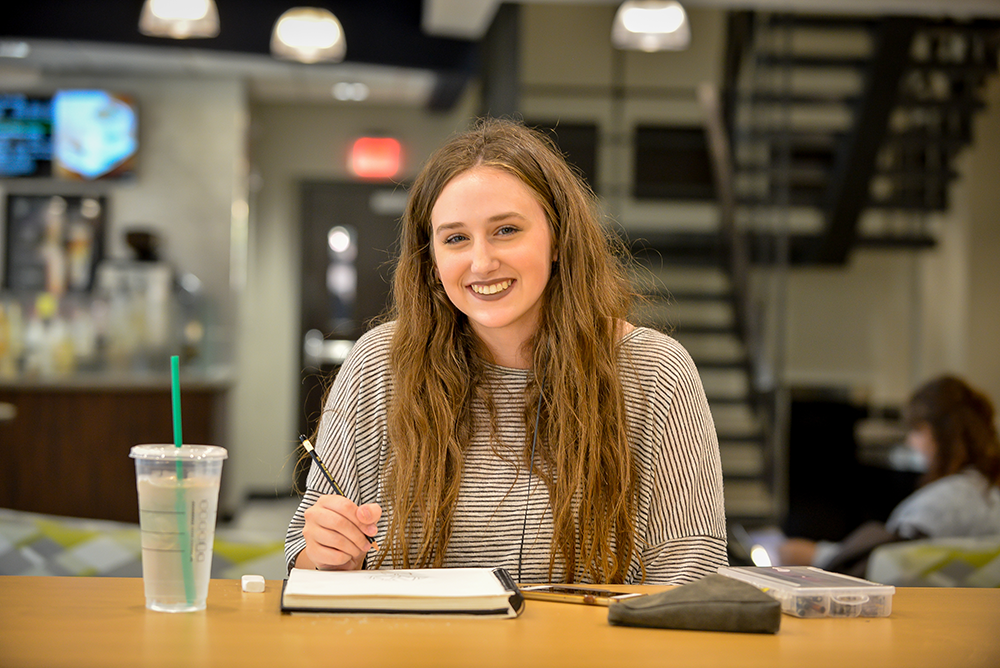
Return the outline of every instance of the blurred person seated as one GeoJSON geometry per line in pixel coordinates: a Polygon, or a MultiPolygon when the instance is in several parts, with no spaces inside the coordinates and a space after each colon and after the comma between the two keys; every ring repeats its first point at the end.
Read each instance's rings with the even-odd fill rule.
{"type": "Polygon", "coordinates": [[[942,376],[923,385],[912,396],[906,408],[907,444],[926,461],[926,471],[917,490],[897,505],[885,523],[867,522],[838,543],[797,538],[784,539],[777,547],[780,565],[811,565],[834,571],[864,577],[868,557],[874,548],[890,542],[930,538],[969,538],[1000,535],[1000,443],[995,422],[995,410],[989,398],[956,376],[942,376]]]}

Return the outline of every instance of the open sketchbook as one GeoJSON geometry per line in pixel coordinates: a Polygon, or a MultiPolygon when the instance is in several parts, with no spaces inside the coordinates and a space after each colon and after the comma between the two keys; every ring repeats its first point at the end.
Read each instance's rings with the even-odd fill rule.
{"type": "Polygon", "coordinates": [[[505,569],[473,568],[446,569],[326,571],[293,569],[282,587],[281,608],[283,612],[315,612],[466,615],[502,617],[516,617],[523,610],[524,600],[514,581],[505,569]]]}

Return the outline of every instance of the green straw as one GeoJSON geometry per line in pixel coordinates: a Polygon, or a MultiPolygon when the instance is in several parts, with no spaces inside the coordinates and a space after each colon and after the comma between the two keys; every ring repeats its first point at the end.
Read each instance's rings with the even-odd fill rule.
{"type": "MultiPolygon", "coordinates": [[[[181,558],[187,604],[192,606],[195,598],[190,537],[186,519],[186,500],[182,484],[183,476],[183,464],[179,458],[176,462],[177,492],[175,502],[175,509],[177,514],[179,535],[181,543],[181,558]]],[[[174,443],[176,448],[181,448],[183,441],[181,426],[181,414],[179,372],[179,356],[171,356],[171,363],[172,407],[174,443]]]]}

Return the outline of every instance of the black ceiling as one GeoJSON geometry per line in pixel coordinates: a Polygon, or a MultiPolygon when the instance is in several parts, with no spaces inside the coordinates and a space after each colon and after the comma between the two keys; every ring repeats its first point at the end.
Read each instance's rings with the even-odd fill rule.
{"type": "Polygon", "coordinates": [[[327,8],[337,16],[343,27],[348,42],[345,61],[427,69],[454,74],[474,74],[478,62],[477,43],[468,41],[433,37],[423,34],[420,28],[422,0],[354,0],[297,2],[293,0],[216,0],[221,24],[220,34],[216,38],[183,40],[149,37],[141,34],[137,28],[142,0],[18,0],[8,2],[0,15],[0,37],[71,40],[201,49],[254,54],[269,54],[270,34],[275,21],[286,9],[303,4],[327,8]]]}

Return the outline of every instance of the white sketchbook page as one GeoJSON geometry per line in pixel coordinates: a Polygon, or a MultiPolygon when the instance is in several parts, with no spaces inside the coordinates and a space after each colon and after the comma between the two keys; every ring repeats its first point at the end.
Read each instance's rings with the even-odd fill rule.
{"type": "Polygon", "coordinates": [[[453,569],[376,570],[344,571],[321,571],[305,569],[293,569],[285,587],[285,594],[308,596],[349,596],[414,597],[431,598],[500,596],[508,593],[490,568],[458,568],[453,569]]]}

